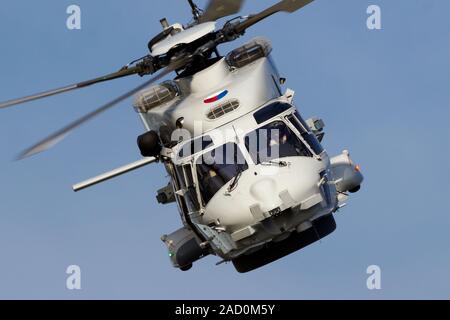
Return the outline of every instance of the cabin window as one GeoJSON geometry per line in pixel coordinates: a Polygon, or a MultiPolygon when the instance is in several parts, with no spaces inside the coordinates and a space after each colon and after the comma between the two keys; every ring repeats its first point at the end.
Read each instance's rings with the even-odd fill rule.
{"type": "Polygon", "coordinates": [[[308,157],[312,157],[312,154],[304,144],[288,127],[283,121],[275,121],[256,130],[246,135],[245,140],[245,145],[253,160],[257,164],[266,163],[276,159],[299,156],[308,157]]]}
{"type": "Polygon", "coordinates": [[[248,169],[248,166],[243,155],[238,146],[234,143],[227,143],[200,156],[196,163],[196,168],[200,192],[202,194],[205,205],[212,199],[214,195],[228,183],[232,179],[248,169]]]}
{"type": "Polygon", "coordinates": [[[292,105],[285,103],[278,102],[271,104],[258,111],[254,113],[254,117],[257,123],[260,124],[269,120],[273,118],[281,113],[286,111],[293,107],[292,106],[292,105]]]}

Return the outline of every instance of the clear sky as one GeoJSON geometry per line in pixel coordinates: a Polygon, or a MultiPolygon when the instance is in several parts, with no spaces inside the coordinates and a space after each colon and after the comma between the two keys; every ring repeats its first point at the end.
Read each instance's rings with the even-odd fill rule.
{"type": "MultiPolygon", "coordinates": [[[[140,158],[135,140],[144,130],[129,101],[83,127],[51,151],[21,162],[11,161],[18,152],[68,122],[142,82],[140,78],[125,79],[42,101],[0,111],[0,298],[71,299],[135,298],[140,299],[336,299],[450,298],[450,214],[448,157],[450,78],[450,2],[446,0],[319,0],[294,15],[280,14],[259,24],[234,46],[261,34],[273,41],[273,55],[283,76],[288,79],[287,86],[296,90],[296,103],[305,116],[321,116],[326,124],[325,146],[332,156],[348,148],[356,161],[361,164],[366,179],[361,192],[351,198],[347,207],[337,214],[338,230],[322,241],[273,264],[248,274],[237,274],[231,264],[215,266],[219,258],[209,257],[198,262],[190,272],[184,273],[172,268],[160,235],[178,229],[181,223],[175,206],[161,206],[156,203],[154,192],[168,182],[162,166],[151,166],[78,194],[71,192],[71,184],[140,158]],[[66,290],[66,268],[74,263],[82,269],[82,291],[66,290]],[[369,31],[366,26],[366,9],[371,4],[380,5],[382,12],[382,30],[369,31]],[[366,286],[366,267],[379,264],[382,271],[382,290],[369,291],[366,286]]],[[[170,22],[187,22],[190,18],[189,6],[182,0],[87,1],[45,0],[37,1],[3,0],[0,11],[0,101],[87,79],[116,70],[128,62],[145,54],[148,40],[160,30],[159,19],[166,16],[170,22]],[[82,30],[71,31],[66,28],[66,7],[76,3],[82,8],[82,30]]],[[[257,12],[276,1],[248,0],[243,13],[257,12]]],[[[222,52],[233,48],[228,44],[222,52]]]]}

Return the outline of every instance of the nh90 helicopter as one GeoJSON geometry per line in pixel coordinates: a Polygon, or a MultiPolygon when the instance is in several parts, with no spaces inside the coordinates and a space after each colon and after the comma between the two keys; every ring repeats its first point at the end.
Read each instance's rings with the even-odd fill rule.
{"type": "Polygon", "coordinates": [[[255,39],[223,56],[219,54],[217,47],[221,44],[233,41],[242,36],[249,27],[278,12],[295,12],[314,0],[285,0],[257,14],[228,20],[221,29],[216,29],[216,20],[239,12],[244,0],[211,0],[205,10],[200,10],[192,0],[188,0],[194,16],[193,22],[185,26],[178,24],[169,25],[166,19],[161,20],[163,31],[148,42],[150,54],[125,66],[117,72],[95,79],[0,104],[3,108],[90,86],[94,84],[136,74],[142,76],[159,73],[148,81],[68,125],[20,154],[19,159],[31,156],[52,147],[74,129],[130,97],[135,96],[134,106],[147,131],[137,139],[143,159],[73,186],[74,191],[78,191],[155,162],[162,163],[170,176],[169,184],[157,192],[157,201],[164,204],[176,201],[183,225],[179,230],[162,237],[162,241],[167,245],[173,266],[184,271],[189,270],[194,262],[210,254],[220,257],[220,263],[231,261],[239,272],[247,272],[268,264],[319,240],[337,229],[333,214],[344,205],[349,193],[357,192],[364,180],[359,167],[351,160],[348,151],[331,158],[321,145],[325,133],[322,119],[312,118],[305,121],[293,104],[294,92],[289,89],[283,93],[281,87],[285,80],[281,78],[270,56],[271,44],[263,39],[255,39]],[[153,85],[171,72],[176,72],[176,77],[172,80],[153,85]]]}

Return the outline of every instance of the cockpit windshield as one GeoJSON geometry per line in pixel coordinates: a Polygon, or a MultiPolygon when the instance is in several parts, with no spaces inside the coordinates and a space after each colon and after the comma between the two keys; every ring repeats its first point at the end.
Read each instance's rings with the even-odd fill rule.
{"type": "Polygon", "coordinates": [[[275,159],[297,156],[312,157],[312,154],[299,138],[293,133],[283,121],[275,121],[260,128],[246,135],[245,142],[247,149],[252,157],[253,161],[257,164],[269,162],[275,159]]]}
{"type": "Polygon", "coordinates": [[[238,176],[248,169],[248,165],[238,146],[234,143],[227,143],[200,156],[196,162],[196,166],[199,186],[205,205],[206,205],[219,190],[232,179],[238,176]]]}

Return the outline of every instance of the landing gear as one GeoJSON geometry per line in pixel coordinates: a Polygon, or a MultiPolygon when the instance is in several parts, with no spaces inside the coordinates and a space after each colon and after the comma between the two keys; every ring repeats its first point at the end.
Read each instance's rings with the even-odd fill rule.
{"type": "Polygon", "coordinates": [[[330,214],[314,221],[312,227],[300,233],[294,233],[288,238],[280,242],[269,242],[263,249],[248,255],[244,255],[233,260],[233,264],[236,270],[241,273],[245,273],[256,269],[282,258],[311,244],[325,237],[330,234],[336,229],[336,225],[334,217],[330,214]]]}
{"type": "Polygon", "coordinates": [[[189,265],[182,267],[180,267],[181,272],[182,271],[186,271],[190,270],[193,266],[193,264],[189,264],[189,265]]]}
{"type": "Polygon", "coordinates": [[[348,191],[351,193],[358,193],[356,192],[360,191],[361,187],[360,185],[348,191]]]}

